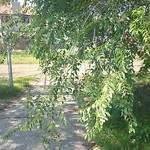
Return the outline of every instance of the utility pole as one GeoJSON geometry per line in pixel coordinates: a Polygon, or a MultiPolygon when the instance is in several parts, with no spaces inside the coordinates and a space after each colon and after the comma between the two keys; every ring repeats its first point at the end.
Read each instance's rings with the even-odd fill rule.
{"type": "Polygon", "coordinates": [[[7,51],[7,57],[8,65],[9,79],[9,86],[12,87],[13,87],[13,80],[12,67],[11,54],[11,48],[10,50],[11,46],[10,47],[11,44],[9,40],[7,51]]]}

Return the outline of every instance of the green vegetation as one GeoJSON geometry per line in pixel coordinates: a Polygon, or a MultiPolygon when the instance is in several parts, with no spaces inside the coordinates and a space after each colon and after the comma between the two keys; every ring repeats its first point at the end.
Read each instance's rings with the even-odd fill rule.
{"type": "Polygon", "coordinates": [[[149,84],[144,81],[135,84],[134,75],[133,61],[138,55],[140,60],[144,60],[142,66],[138,74],[144,77],[150,67],[150,52],[149,47],[150,43],[149,12],[150,3],[146,0],[105,0],[76,0],[72,1],[66,0],[44,0],[40,1],[34,0],[27,0],[35,7],[33,10],[32,22],[21,33],[8,30],[10,26],[7,26],[3,33],[5,48],[10,42],[12,47],[15,45],[15,38],[23,35],[29,38],[29,49],[31,49],[35,57],[39,59],[40,65],[49,79],[51,88],[47,99],[39,96],[35,101],[27,100],[29,118],[21,129],[24,131],[29,131],[33,128],[37,128],[41,131],[43,143],[51,143],[51,139],[55,141],[58,136],[55,117],[58,119],[57,124],[65,122],[62,109],[63,107],[60,96],[69,94],[76,99],[81,113],[81,121],[85,123],[85,127],[87,132],[85,136],[86,140],[94,140],[98,146],[99,143],[105,149],[130,149],[139,150],[144,149],[149,141],[149,120],[147,119],[149,100],[149,84]],[[86,70],[86,74],[81,77],[78,73],[80,66],[86,59],[94,67],[86,70]]]}
{"type": "Polygon", "coordinates": [[[9,80],[6,78],[0,78],[0,110],[2,110],[4,108],[14,100],[20,96],[26,91],[29,86],[30,88],[30,86],[29,82],[37,80],[34,78],[36,77],[21,77],[17,78],[14,78],[14,87],[11,88],[7,85],[9,84],[9,80]]]}
{"type": "Polygon", "coordinates": [[[135,77],[134,92],[134,108],[133,106],[134,113],[135,117],[136,115],[138,127],[136,129],[136,134],[132,135],[128,134],[127,130],[127,125],[126,123],[120,115],[116,108],[113,109],[114,113],[113,118],[112,118],[107,122],[107,126],[105,127],[103,131],[101,131],[95,140],[97,144],[101,146],[104,150],[131,150],[133,149],[138,150],[136,149],[143,150],[149,150],[150,148],[150,144],[149,146],[150,140],[150,116],[149,118],[150,110],[150,74],[143,77],[144,78],[135,77]]]}
{"type": "Polygon", "coordinates": [[[12,63],[15,64],[27,64],[38,63],[38,60],[30,53],[26,50],[27,51],[23,50],[18,51],[14,50],[16,51],[12,51],[12,63]]]}
{"type": "MultiPolygon", "coordinates": [[[[32,54],[27,50],[13,50],[12,53],[12,64],[30,64],[39,63],[38,59],[37,59],[32,55],[34,54],[32,54]]],[[[7,61],[7,56],[6,58],[7,54],[5,50],[3,53],[3,50],[0,50],[0,64],[3,63],[5,63],[6,65],[7,61]]]]}

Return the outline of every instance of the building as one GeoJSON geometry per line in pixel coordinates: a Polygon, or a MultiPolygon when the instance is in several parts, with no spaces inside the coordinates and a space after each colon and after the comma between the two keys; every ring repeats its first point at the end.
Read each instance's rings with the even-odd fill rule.
{"type": "MultiPolygon", "coordinates": [[[[30,23],[30,14],[29,9],[21,8],[20,2],[15,1],[11,3],[10,3],[6,5],[7,4],[0,4],[0,28],[5,25],[5,23],[9,21],[11,17],[12,18],[14,19],[12,20],[17,20],[17,19],[21,20],[19,24],[16,25],[15,30],[18,31],[21,26],[25,26],[26,24],[30,23]]],[[[27,49],[28,46],[27,41],[25,38],[21,38],[18,44],[17,43],[16,49],[27,49]]],[[[2,36],[0,39],[0,46],[2,42],[2,36]]]]}

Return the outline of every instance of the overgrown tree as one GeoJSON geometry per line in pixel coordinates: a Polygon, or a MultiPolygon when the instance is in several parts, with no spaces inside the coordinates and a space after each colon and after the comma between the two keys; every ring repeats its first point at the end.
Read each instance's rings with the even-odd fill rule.
{"type": "Polygon", "coordinates": [[[57,134],[56,117],[58,117],[60,122],[65,120],[63,116],[62,101],[66,99],[60,99],[64,93],[69,94],[76,98],[79,108],[81,111],[81,121],[85,122],[87,133],[85,137],[89,140],[95,140],[97,144],[100,142],[100,137],[101,133],[106,133],[112,128],[118,128],[118,123],[121,127],[121,121],[124,125],[121,129],[128,133],[128,137],[133,138],[136,133],[138,125],[136,118],[133,113],[134,96],[133,91],[133,83],[134,81],[132,77],[134,73],[133,60],[137,54],[140,58],[144,60],[143,66],[141,68],[140,73],[148,73],[150,58],[149,41],[150,43],[149,30],[149,1],[147,0],[140,1],[114,0],[71,0],[30,0],[30,5],[33,5],[34,9],[33,10],[32,21],[26,33],[29,37],[30,49],[39,60],[44,73],[48,75],[50,82],[49,98],[39,97],[34,101],[28,100],[27,105],[30,118],[27,122],[21,129],[25,130],[29,130],[35,127],[40,127],[41,131],[43,128],[43,141],[47,141],[47,138],[55,139],[57,134]],[[89,66],[85,73],[81,76],[79,76],[79,70],[82,63],[87,60],[89,66]]]}

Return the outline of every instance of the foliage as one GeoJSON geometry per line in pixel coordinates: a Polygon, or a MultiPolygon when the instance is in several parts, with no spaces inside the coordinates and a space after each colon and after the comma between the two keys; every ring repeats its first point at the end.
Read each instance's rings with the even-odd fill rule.
{"type": "Polygon", "coordinates": [[[0,50],[0,63],[3,63],[5,60],[7,53],[8,50],[12,51],[15,47],[18,42],[20,37],[22,36],[22,31],[23,27],[21,26],[20,25],[20,18],[14,17],[13,15],[11,16],[10,16],[8,21],[4,23],[6,24],[4,25],[0,28],[1,39],[2,37],[2,40],[3,38],[2,43],[0,50]]]}
{"type": "Polygon", "coordinates": [[[132,35],[134,39],[135,38],[138,43],[140,43],[140,48],[138,52],[139,57],[144,60],[144,64],[141,68],[141,74],[144,74],[148,72],[148,69],[150,69],[150,49],[149,51],[150,43],[150,39],[149,32],[150,34],[149,21],[149,16],[148,12],[149,6],[147,9],[146,6],[142,6],[140,7],[139,8],[132,11],[133,20],[130,25],[130,29],[131,35],[132,35]],[[146,14],[147,12],[147,16],[146,14]]]}
{"type": "Polygon", "coordinates": [[[135,97],[134,103],[133,112],[137,119],[138,126],[136,129],[136,134],[132,135],[127,133],[126,125],[127,125],[117,110],[114,110],[114,114],[107,123],[107,124],[100,133],[99,132],[97,136],[95,139],[96,143],[102,147],[107,150],[112,149],[116,150],[123,149],[139,149],[146,150],[150,148],[149,146],[150,138],[150,121],[149,116],[150,96],[150,75],[148,75],[141,79],[139,79],[139,77],[134,78],[136,82],[134,84],[134,99],[135,97]]]}
{"type": "Polygon", "coordinates": [[[0,3],[5,4],[6,4],[12,1],[13,0],[0,0],[0,3]]]}
{"type": "Polygon", "coordinates": [[[117,121],[118,114],[121,119],[121,122],[125,122],[121,130],[126,132],[127,136],[132,137],[137,134],[138,130],[136,130],[139,126],[137,117],[133,112],[133,108],[135,99],[133,90],[134,82],[132,77],[134,73],[133,66],[133,61],[137,53],[144,62],[141,70],[141,74],[148,73],[150,59],[149,50],[149,11],[149,2],[146,0],[142,1],[110,0],[105,1],[101,0],[72,0],[74,1],[64,0],[60,1],[56,0],[30,0],[31,4],[34,6],[32,18],[32,22],[28,27],[26,34],[30,37],[29,44],[34,56],[39,59],[43,72],[49,76],[50,86],[49,97],[46,99],[42,97],[38,97],[35,101],[28,101],[26,105],[31,105],[28,110],[29,114],[33,118],[28,120],[22,130],[29,130],[33,127],[38,127],[43,130],[44,143],[49,139],[46,138],[54,139],[56,127],[56,118],[59,118],[61,124],[64,120],[62,106],[60,98],[65,94],[70,94],[77,99],[79,107],[81,111],[81,121],[85,122],[87,131],[86,138],[89,140],[93,140],[100,139],[100,134],[111,130],[111,122],[113,128],[117,128],[117,121]],[[81,77],[79,73],[81,65],[87,55],[89,60],[88,63],[89,67],[81,77]]]}
{"type": "Polygon", "coordinates": [[[0,49],[0,64],[4,63],[7,52],[5,51],[0,49]]]}

